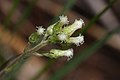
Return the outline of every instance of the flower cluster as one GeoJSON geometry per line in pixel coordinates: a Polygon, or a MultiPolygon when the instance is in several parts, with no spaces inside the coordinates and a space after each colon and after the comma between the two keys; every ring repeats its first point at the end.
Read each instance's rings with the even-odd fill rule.
{"type": "Polygon", "coordinates": [[[69,60],[73,57],[73,49],[63,50],[56,49],[52,49],[51,48],[50,53],[45,53],[42,55],[52,58],[56,58],[64,56],[68,57],[68,61],[69,60]]]}
{"type": "MultiPolygon", "coordinates": [[[[74,44],[78,46],[82,45],[84,42],[84,36],[80,34],[78,35],[80,36],[75,37],[71,37],[74,32],[79,29],[81,29],[84,23],[82,19],[76,20],[75,20],[73,24],[69,25],[68,26],[69,22],[67,16],[62,15],[62,16],[59,17],[59,21],[58,21],[52,25],[51,25],[45,30],[42,26],[38,26],[36,31],[38,32],[33,33],[29,38],[29,42],[33,44],[35,43],[39,43],[38,42],[40,43],[40,41],[39,37],[40,39],[42,35],[42,39],[41,41],[48,41],[48,43],[58,43],[62,44],[60,43],[74,44]]],[[[48,53],[44,53],[44,57],[45,56],[52,58],[57,58],[63,56],[67,56],[68,58],[68,60],[72,58],[73,54],[73,49],[63,50],[55,49],[50,50],[48,53]]]]}

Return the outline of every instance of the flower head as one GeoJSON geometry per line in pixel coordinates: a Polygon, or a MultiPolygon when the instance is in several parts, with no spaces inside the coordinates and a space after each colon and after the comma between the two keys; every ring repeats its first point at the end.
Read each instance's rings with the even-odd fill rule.
{"type": "Polygon", "coordinates": [[[82,45],[84,42],[84,36],[79,35],[78,37],[71,37],[65,41],[68,43],[72,43],[77,45],[78,46],[82,45]]]}
{"type": "MultiPolygon", "coordinates": [[[[55,23],[49,26],[45,32],[45,29],[41,27],[43,26],[41,26],[37,27],[37,30],[35,31],[38,31],[32,34],[31,35],[29,38],[29,42],[33,44],[34,47],[34,44],[36,48],[36,46],[40,46],[38,45],[40,44],[45,41],[45,42],[50,43],[54,43],[52,44],[58,43],[65,42],[61,44],[64,46],[65,43],[65,45],[74,44],[78,46],[82,45],[84,42],[84,36],[80,35],[76,37],[71,37],[76,30],[81,29],[84,23],[82,19],[77,20],[77,19],[75,20],[73,24],[69,25],[65,25],[69,23],[67,16],[61,15],[63,16],[59,16],[59,21],[58,21],[55,23]]],[[[73,57],[73,49],[63,50],[56,49],[52,49],[48,52],[46,52],[41,55],[51,58],[58,58],[64,56],[68,57],[68,61],[69,60],[73,57]]]]}
{"type": "Polygon", "coordinates": [[[54,33],[57,34],[61,32],[62,28],[66,23],[67,25],[69,21],[68,20],[67,16],[61,15],[63,16],[59,16],[59,19],[61,19],[57,22],[55,24],[53,28],[54,33]]]}
{"type": "Polygon", "coordinates": [[[84,23],[82,19],[78,20],[74,20],[76,21],[72,24],[73,27],[74,25],[76,29],[78,29],[82,28],[82,26],[84,23]]]}
{"type": "Polygon", "coordinates": [[[74,20],[76,21],[71,25],[67,26],[63,28],[62,33],[66,34],[70,36],[77,30],[81,28],[82,28],[82,26],[84,23],[82,19],[78,20],[74,20]]]}
{"type": "Polygon", "coordinates": [[[46,53],[43,55],[51,58],[58,58],[64,56],[68,57],[68,61],[69,60],[73,57],[73,49],[63,50],[56,49],[52,49],[51,51],[50,49],[50,53],[46,53]]]}
{"type": "Polygon", "coordinates": [[[40,36],[41,35],[43,34],[45,29],[43,28],[41,27],[43,26],[35,27],[37,28],[37,32],[40,36]]]}
{"type": "Polygon", "coordinates": [[[61,15],[63,16],[59,16],[60,22],[64,24],[68,24],[69,22],[67,16],[61,15]]]}
{"type": "Polygon", "coordinates": [[[52,35],[53,31],[53,27],[58,23],[54,23],[56,24],[50,25],[47,29],[47,31],[46,31],[48,35],[52,35]]]}
{"type": "Polygon", "coordinates": [[[67,39],[67,35],[65,34],[58,34],[58,39],[61,41],[65,41],[67,39]]]}
{"type": "Polygon", "coordinates": [[[73,57],[73,49],[71,48],[72,49],[68,49],[64,55],[64,56],[68,57],[68,61],[69,60],[73,57]]]}

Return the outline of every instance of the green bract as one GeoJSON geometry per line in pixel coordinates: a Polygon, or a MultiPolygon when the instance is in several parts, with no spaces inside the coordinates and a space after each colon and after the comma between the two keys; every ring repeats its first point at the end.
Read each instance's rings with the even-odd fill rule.
{"type": "Polygon", "coordinates": [[[36,32],[34,33],[32,33],[29,37],[29,42],[31,43],[35,43],[39,42],[40,38],[40,35],[36,32]]]}

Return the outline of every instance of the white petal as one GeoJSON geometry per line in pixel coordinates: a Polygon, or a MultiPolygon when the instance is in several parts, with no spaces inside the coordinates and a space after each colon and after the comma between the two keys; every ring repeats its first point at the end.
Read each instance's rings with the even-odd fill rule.
{"type": "Polygon", "coordinates": [[[75,28],[78,29],[82,28],[82,26],[84,23],[82,19],[78,20],[74,20],[76,21],[72,24],[77,27],[75,28]]]}
{"type": "Polygon", "coordinates": [[[43,26],[38,26],[40,27],[36,27],[37,29],[38,34],[41,35],[43,34],[45,29],[43,28],[41,27],[43,26]]]}
{"type": "Polygon", "coordinates": [[[61,15],[63,16],[59,16],[60,20],[60,22],[64,24],[68,24],[69,22],[67,16],[61,15]]]}
{"type": "Polygon", "coordinates": [[[78,46],[82,45],[84,42],[84,36],[79,35],[78,37],[70,37],[70,38],[66,40],[66,42],[76,44],[78,46]]]}
{"type": "Polygon", "coordinates": [[[64,41],[66,40],[67,36],[68,35],[63,34],[59,34],[58,37],[59,40],[64,41]]]}
{"type": "Polygon", "coordinates": [[[64,55],[68,57],[71,56],[73,56],[73,49],[70,49],[66,50],[66,51],[64,55]]]}

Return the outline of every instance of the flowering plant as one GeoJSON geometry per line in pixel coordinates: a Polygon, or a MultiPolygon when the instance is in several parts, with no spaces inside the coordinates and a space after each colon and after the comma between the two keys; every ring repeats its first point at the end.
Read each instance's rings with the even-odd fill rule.
{"type": "Polygon", "coordinates": [[[42,45],[42,47],[48,44],[54,43],[55,45],[55,43],[64,44],[74,44],[78,46],[82,45],[84,42],[84,36],[80,34],[78,35],[80,36],[75,37],[71,37],[73,33],[77,30],[82,28],[82,26],[84,23],[82,19],[78,20],[75,20],[75,22],[73,24],[69,25],[68,26],[69,22],[67,16],[62,15],[62,16],[59,17],[59,21],[58,21],[52,25],[51,25],[46,29],[45,29],[41,26],[37,26],[37,28],[36,32],[32,33],[29,38],[29,41],[30,45],[36,45],[31,49],[27,51],[33,51],[34,55],[41,56],[45,56],[51,58],[56,58],[64,56],[68,57],[68,61],[69,60],[73,57],[73,50],[72,48],[67,50],[53,49],[49,50],[51,51],[45,52],[41,54],[37,52],[41,47],[42,45]]]}

